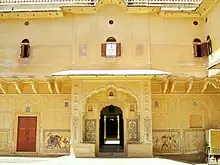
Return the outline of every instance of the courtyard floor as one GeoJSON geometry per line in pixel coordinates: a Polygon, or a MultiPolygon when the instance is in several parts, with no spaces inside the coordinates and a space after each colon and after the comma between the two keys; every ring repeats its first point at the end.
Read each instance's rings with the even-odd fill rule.
{"type": "MultiPolygon", "coordinates": [[[[18,157],[0,157],[0,165],[23,165],[27,164],[36,165],[84,165],[82,164],[89,165],[113,165],[111,164],[118,165],[129,165],[127,164],[134,165],[143,164],[148,165],[152,164],[159,165],[195,165],[197,164],[189,163],[185,163],[166,159],[154,158],[75,158],[71,156],[61,156],[63,157],[53,158],[48,158],[18,157]]],[[[204,164],[199,164],[202,165],[206,165],[204,164]]]]}

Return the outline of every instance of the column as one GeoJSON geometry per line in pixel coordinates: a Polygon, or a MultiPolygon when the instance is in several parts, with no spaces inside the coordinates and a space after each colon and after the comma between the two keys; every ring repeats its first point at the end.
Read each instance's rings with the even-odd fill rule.
{"type": "Polygon", "coordinates": [[[106,138],[106,115],[104,115],[104,141],[106,138]]]}
{"type": "Polygon", "coordinates": [[[118,114],[117,116],[117,125],[118,123],[117,128],[117,139],[120,139],[120,119],[118,114]]]}

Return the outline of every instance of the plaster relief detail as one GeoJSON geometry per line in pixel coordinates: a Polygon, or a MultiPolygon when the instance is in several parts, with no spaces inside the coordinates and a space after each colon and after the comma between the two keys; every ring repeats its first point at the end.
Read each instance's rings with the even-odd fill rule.
{"type": "Polygon", "coordinates": [[[96,119],[85,119],[85,125],[84,138],[84,142],[87,143],[95,143],[96,141],[96,119]]]}
{"type": "Polygon", "coordinates": [[[181,140],[180,134],[180,130],[176,129],[172,129],[168,130],[164,129],[159,129],[157,130],[153,130],[153,147],[154,153],[180,153],[180,138],[181,140]]]}
{"type": "Polygon", "coordinates": [[[144,110],[148,110],[146,111],[150,110],[150,106],[149,108],[150,104],[150,99],[151,99],[149,95],[150,94],[149,89],[149,87],[146,83],[144,86],[144,110]]]}
{"type": "Polygon", "coordinates": [[[9,130],[1,129],[0,130],[0,152],[8,152],[9,146],[8,147],[9,142],[9,138],[8,134],[9,130]]]}
{"type": "Polygon", "coordinates": [[[146,140],[147,142],[151,142],[152,141],[151,137],[152,133],[151,120],[151,119],[152,118],[148,117],[144,119],[144,125],[146,140]]]}
{"type": "Polygon", "coordinates": [[[138,143],[140,139],[139,126],[139,120],[137,119],[128,119],[127,122],[127,139],[128,143],[138,143]]]}
{"type": "Polygon", "coordinates": [[[79,128],[79,119],[77,118],[73,118],[72,122],[73,124],[72,123],[73,134],[72,132],[73,136],[73,140],[77,140],[78,133],[79,129],[78,126],[79,128]]]}
{"type": "Polygon", "coordinates": [[[176,97],[167,96],[166,98],[165,96],[165,109],[168,110],[177,110],[178,108],[178,98],[176,97]]]}
{"type": "Polygon", "coordinates": [[[77,110],[75,111],[79,110],[79,98],[80,100],[79,96],[79,92],[80,88],[79,90],[79,85],[75,84],[73,88],[73,110],[77,110]]]}
{"type": "Polygon", "coordinates": [[[204,151],[205,147],[205,130],[201,129],[185,129],[184,131],[185,147],[185,152],[197,152],[195,151],[199,152],[204,151]]]}

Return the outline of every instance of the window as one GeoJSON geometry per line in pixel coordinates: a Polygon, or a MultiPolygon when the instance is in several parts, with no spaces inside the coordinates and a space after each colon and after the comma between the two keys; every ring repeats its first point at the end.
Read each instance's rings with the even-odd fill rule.
{"type": "Polygon", "coordinates": [[[207,39],[208,49],[208,55],[212,54],[212,42],[210,36],[208,34],[206,41],[207,39]]]}
{"type": "Polygon", "coordinates": [[[106,41],[106,43],[102,43],[101,52],[102,52],[101,56],[104,57],[116,57],[121,56],[121,43],[117,43],[116,39],[113,37],[109,37],[106,41]]]}
{"type": "Polygon", "coordinates": [[[29,40],[28,39],[24,39],[21,43],[21,52],[20,57],[23,58],[28,58],[30,55],[30,49],[29,40]]]}
{"type": "Polygon", "coordinates": [[[206,42],[202,43],[200,39],[196,38],[195,40],[194,38],[193,45],[194,57],[197,57],[195,58],[199,57],[203,57],[208,55],[208,43],[206,42]]]}

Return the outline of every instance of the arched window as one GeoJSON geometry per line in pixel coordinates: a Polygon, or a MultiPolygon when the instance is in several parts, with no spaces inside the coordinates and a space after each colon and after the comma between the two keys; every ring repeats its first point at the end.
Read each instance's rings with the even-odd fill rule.
{"type": "Polygon", "coordinates": [[[212,54],[212,43],[211,38],[208,34],[206,41],[207,39],[208,49],[208,55],[212,54]]]}
{"type": "Polygon", "coordinates": [[[103,57],[107,57],[111,58],[121,56],[121,43],[117,43],[117,40],[113,37],[109,37],[107,38],[105,43],[102,43],[101,52],[102,53],[101,56],[103,57]]]}
{"type": "Polygon", "coordinates": [[[115,38],[114,37],[111,37],[107,38],[106,42],[117,42],[115,38]]]}
{"type": "Polygon", "coordinates": [[[201,44],[201,40],[197,38],[196,37],[193,41],[193,47],[194,53],[194,57],[202,57],[202,51],[201,44]]]}
{"type": "Polygon", "coordinates": [[[23,58],[28,58],[30,55],[30,44],[29,46],[30,43],[28,39],[24,39],[23,41],[22,39],[21,46],[21,52],[20,57],[23,58]]]}

